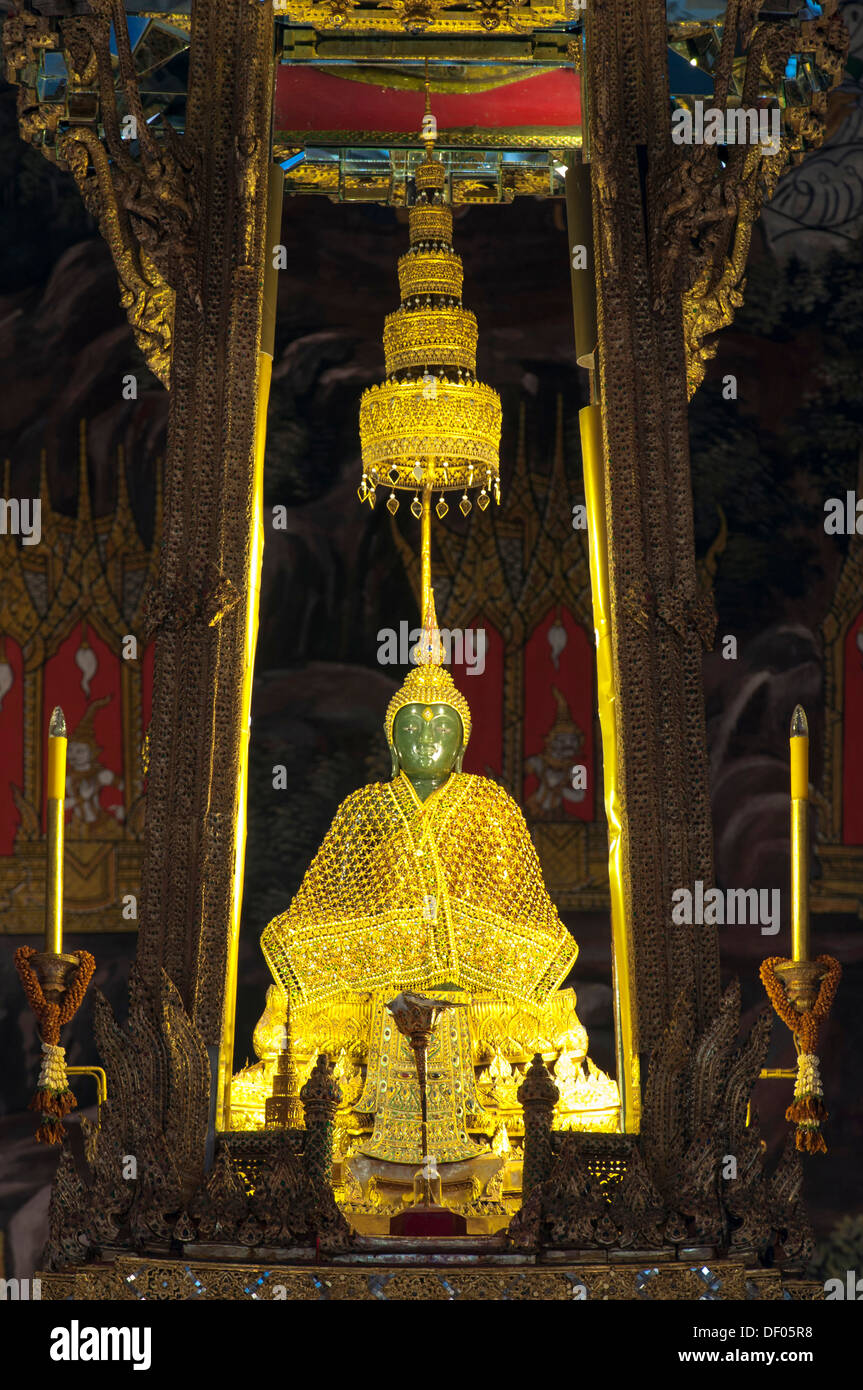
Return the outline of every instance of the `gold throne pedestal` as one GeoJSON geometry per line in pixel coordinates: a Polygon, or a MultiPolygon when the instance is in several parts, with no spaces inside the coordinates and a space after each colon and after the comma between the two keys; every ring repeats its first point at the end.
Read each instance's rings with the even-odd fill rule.
{"type": "MultiPolygon", "coordinates": [[[[615,1132],[619,1121],[618,1087],[587,1058],[588,1035],[577,1017],[575,991],[562,988],[543,1006],[527,1005],[480,992],[436,990],[431,993],[468,1003],[468,1009],[452,1011],[434,1034],[428,1062],[429,1150],[437,1160],[445,1203],[466,1215],[469,1233],[491,1233],[505,1226],[521,1202],[523,1115],[516,1093],[533,1055],[539,1052],[554,1074],[560,1097],[555,1113],[554,1128],[615,1132]]],[[[390,1218],[411,1200],[419,1158],[419,1089],[412,1053],[383,1006],[391,994],[381,991],[349,994],[327,1004],[291,1010],[291,1043],[300,1086],[322,1051],[333,1057],[343,1099],[336,1116],[334,1179],[337,1200],[354,1228],[362,1234],[387,1234],[390,1218]]],[[[286,1022],[285,999],[277,985],[268,989],[266,1008],[254,1031],[256,1061],[233,1076],[229,1127],[242,1131],[262,1129],[286,1022]]]]}

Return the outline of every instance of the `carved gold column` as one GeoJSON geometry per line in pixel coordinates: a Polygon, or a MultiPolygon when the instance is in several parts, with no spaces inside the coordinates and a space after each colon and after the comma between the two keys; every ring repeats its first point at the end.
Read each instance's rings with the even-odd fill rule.
{"type": "Polygon", "coordinates": [[[139,950],[141,963],[165,968],[207,1045],[214,1070],[221,1036],[236,878],[241,759],[248,708],[243,696],[253,612],[248,599],[255,575],[255,463],[274,48],[272,6],[241,0],[196,0],[193,14],[185,143],[194,158],[198,225],[188,276],[176,286],[162,561],[149,606],[150,629],[157,633],[139,950]]]}
{"type": "Polygon", "coordinates": [[[186,121],[183,134],[146,120],[121,0],[92,0],[87,15],[40,16],[26,10],[10,15],[2,30],[8,77],[17,84],[20,133],[55,163],[71,172],[113,255],[123,305],[148,365],[170,389],[161,564],[142,616],[142,638],[156,637],[153,707],[149,738],[146,838],[140,909],[139,962],[167,971],[208,1048],[214,1079],[241,884],[243,770],[261,527],[256,523],[255,458],[262,363],[260,349],[274,65],[274,14],[269,0],[196,0],[192,17],[186,121]],[[62,53],[68,76],[67,110],[42,100],[38,67],[43,50],[62,53]],[[135,122],[135,142],[122,138],[121,109],[135,122]]]}
{"type": "Polygon", "coordinates": [[[219,1065],[216,1124],[219,1129],[230,1128],[230,1085],[233,1066],[239,937],[243,890],[246,841],[251,701],[257,634],[264,538],[263,490],[267,413],[272,372],[278,291],[277,259],[274,248],[280,242],[285,173],[278,164],[269,164],[262,325],[259,350],[259,374],[257,391],[253,486],[252,542],[246,597],[245,644],[241,691],[240,738],[237,795],[237,821],[234,849],[234,874],[219,1065]]]}
{"type": "MultiPolygon", "coordinates": [[[[681,990],[693,1000],[699,1026],[713,1015],[720,995],[716,929],[673,925],[670,917],[673,889],[713,880],[712,839],[701,665],[703,648],[712,646],[715,623],[712,600],[697,584],[686,404],[715,348],[715,335],[742,301],[741,286],[752,225],[802,135],[817,141],[826,111],[826,91],[818,92],[809,108],[786,112],[780,153],[768,159],[760,146],[736,144],[722,165],[714,146],[672,143],[665,10],[650,0],[592,0],[586,11],[587,52],[584,67],[592,178],[597,297],[599,396],[602,409],[612,642],[616,687],[622,858],[627,920],[632,923],[640,1046],[653,1047],[681,990]]],[[[826,0],[819,19],[801,24],[759,22],[747,0],[729,0],[714,78],[714,103],[724,108],[745,52],[742,107],[755,106],[766,79],[778,83],[790,53],[811,50],[831,82],[838,80],[845,41],[834,0],[826,0]]]]}
{"type": "Polygon", "coordinates": [[[657,297],[650,246],[654,166],[670,143],[665,16],[662,6],[630,5],[627,0],[594,0],[587,12],[587,105],[590,128],[599,341],[599,394],[602,408],[612,647],[616,677],[620,850],[627,916],[633,934],[640,1047],[650,1049],[668,1019],[675,996],[683,988],[697,1000],[697,1017],[705,1022],[716,1009],[719,981],[716,931],[671,926],[672,889],[712,878],[712,844],[701,668],[703,645],[712,643],[714,618],[696,579],[687,425],[686,371],[680,293],[657,297]]]}

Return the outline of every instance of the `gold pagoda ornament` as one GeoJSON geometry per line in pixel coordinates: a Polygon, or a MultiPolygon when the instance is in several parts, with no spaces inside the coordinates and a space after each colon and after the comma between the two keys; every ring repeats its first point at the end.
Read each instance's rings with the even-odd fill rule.
{"type": "Polygon", "coordinates": [[[425,158],[415,171],[416,200],[409,210],[410,248],[397,262],[402,306],[386,317],[383,337],[387,376],[383,384],[366,389],[360,403],[360,428],[363,475],[357,495],[374,507],[378,487],[385,489],[391,515],[399,509],[398,492],[412,492],[411,511],[422,523],[422,614],[427,610],[430,588],[430,512],[433,493],[440,493],[435,509],[440,519],[449,511],[444,493],[459,492],[459,508],[465,516],[473,506],[469,494],[478,489],[477,505],[484,511],[492,497],[500,501],[499,458],[502,407],[497,392],[476,379],[477,322],[474,314],[462,307],[463,266],[452,245],[453,212],[444,200],[446,170],[434,153],[434,119],[429,115],[428,81],[426,85],[425,158]]]}

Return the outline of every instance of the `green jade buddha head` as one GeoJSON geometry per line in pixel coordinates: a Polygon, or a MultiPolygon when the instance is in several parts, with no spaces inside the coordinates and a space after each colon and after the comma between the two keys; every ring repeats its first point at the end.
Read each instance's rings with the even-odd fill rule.
{"type": "Polygon", "coordinates": [[[464,749],[463,727],[460,716],[452,706],[442,703],[429,704],[413,703],[403,707],[397,712],[393,724],[393,742],[390,746],[393,778],[401,771],[407,776],[420,799],[424,801],[435,790],[444,784],[453,771],[461,772],[464,749]]]}

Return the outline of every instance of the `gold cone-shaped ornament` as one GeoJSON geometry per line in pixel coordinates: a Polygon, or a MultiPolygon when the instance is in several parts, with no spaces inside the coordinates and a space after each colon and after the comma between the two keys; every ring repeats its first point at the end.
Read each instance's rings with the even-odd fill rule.
{"type": "Polygon", "coordinates": [[[391,698],[385,717],[385,729],[388,742],[392,743],[395,716],[401,708],[414,703],[427,705],[446,704],[456,710],[460,717],[463,731],[463,747],[467,746],[471,730],[471,715],[467,700],[458,689],[444,664],[444,648],[439,629],[433,591],[430,590],[419,643],[412,653],[415,663],[399,690],[391,698]]]}

